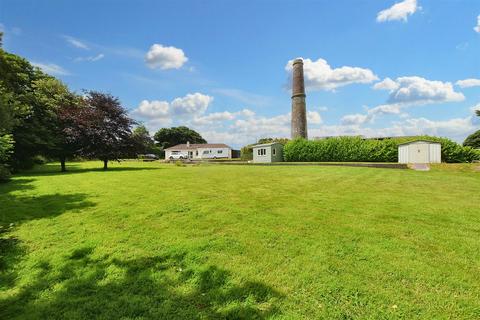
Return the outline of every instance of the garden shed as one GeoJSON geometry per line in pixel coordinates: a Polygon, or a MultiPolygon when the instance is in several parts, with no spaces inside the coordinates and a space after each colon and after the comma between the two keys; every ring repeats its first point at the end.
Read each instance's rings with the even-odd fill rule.
{"type": "Polygon", "coordinates": [[[258,163],[264,163],[279,162],[283,161],[283,144],[276,142],[272,142],[274,143],[261,144],[253,146],[253,162],[258,163]]]}
{"type": "Polygon", "coordinates": [[[406,142],[408,143],[399,144],[398,149],[398,163],[420,163],[424,164],[429,163],[441,163],[441,144],[437,142],[424,140],[415,140],[417,141],[406,142]]]}

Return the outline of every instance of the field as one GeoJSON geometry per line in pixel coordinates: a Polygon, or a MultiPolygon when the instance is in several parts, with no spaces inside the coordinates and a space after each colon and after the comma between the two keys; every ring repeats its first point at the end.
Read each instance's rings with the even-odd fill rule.
{"type": "Polygon", "coordinates": [[[171,164],[130,162],[115,164],[106,172],[99,170],[101,162],[71,163],[67,173],[59,173],[57,165],[46,165],[16,176],[10,183],[0,185],[1,260],[0,265],[0,319],[300,319],[413,319],[480,319],[480,174],[471,166],[437,166],[430,172],[390,169],[308,166],[242,166],[202,165],[181,167],[171,164]]]}

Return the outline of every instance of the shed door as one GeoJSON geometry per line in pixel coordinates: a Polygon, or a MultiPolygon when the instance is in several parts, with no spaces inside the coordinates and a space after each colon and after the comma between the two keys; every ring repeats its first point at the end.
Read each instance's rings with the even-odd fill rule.
{"type": "Polygon", "coordinates": [[[428,144],[422,144],[424,143],[420,144],[413,144],[409,146],[409,162],[412,163],[429,163],[429,148],[428,144]]]}

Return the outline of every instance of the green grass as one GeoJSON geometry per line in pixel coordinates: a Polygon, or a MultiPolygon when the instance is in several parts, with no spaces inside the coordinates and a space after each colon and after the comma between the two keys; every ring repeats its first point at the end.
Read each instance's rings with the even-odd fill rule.
{"type": "Polygon", "coordinates": [[[405,170],[340,167],[302,166],[241,166],[199,165],[180,167],[170,164],[133,162],[113,164],[108,172],[99,171],[100,161],[72,164],[68,173],[57,173],[58,165],[47,165],[17,176],[9,183],[0,185],[0,223],[3,227],[0,242],[0,319],[263,319],[413,319],[480,319],[480,173],[472,169],[436,166],[428,173],[405,170]]]}

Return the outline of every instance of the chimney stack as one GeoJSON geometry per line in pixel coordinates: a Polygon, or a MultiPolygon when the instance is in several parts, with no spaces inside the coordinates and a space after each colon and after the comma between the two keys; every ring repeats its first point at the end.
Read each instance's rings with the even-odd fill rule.
{"type": "Polygon", "coordinates": [[[308,139],[307,130],[306,107],[306,97],[304,84],[303,61],[302,59],[296,59],[293,61],[292,76],[292,96],[291,129],[291,139],[300,138],[308,139]]]}
{"type": "Polygon", "coordinates": [[[188,149],[190,146],[190,142],[188,140],[186,144],[187,146],[188,149]]]}

